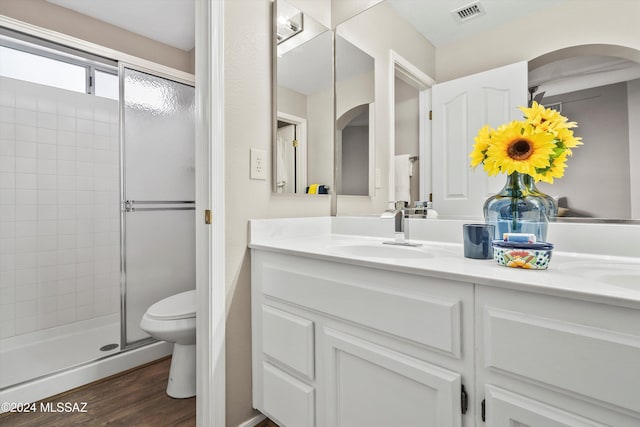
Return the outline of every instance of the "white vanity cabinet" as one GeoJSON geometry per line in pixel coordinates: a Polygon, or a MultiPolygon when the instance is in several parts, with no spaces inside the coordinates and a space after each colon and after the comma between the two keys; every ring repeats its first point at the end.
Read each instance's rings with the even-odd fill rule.
{"type": "MultiPolygon", "coordinates": [[[[429,277],[430,271],[355,260],[336,260],[252,249],[253,405],[283,427],[382,427],[447,426],[531,427],[640,426],[640,310],[633,302],[605,303],[605,296],[562,293],[553,296],[534,286],[504,282],[498,287],[440,278],[429,277]],[[469,403],[463,411],[463,394],[469,403]]],[[[549,278],[543,272],[521,271],[527,277],[549,278]]]]}
{"type": "Polygon", "coordinates": [[[373,268],[258,250],[253,249],[252,261],[253,405],[283,427],[324,426],[374,427],[405,426],[470,426],[474,424],[473,404],[463,416],[463,385],[471,403],[473,388],[473,286],[459,282],[373,268]]]}
{"type": "Polygon", "coordinates": [[[481,286],[476,286],[476,341],[478,352],[476,358],[476,395],[485,397],[486,425],[493,427],[527,426],[531,427],[580,426],[640,426],[640,394],[637,390],[640,383],[640,311],[628,308],[519,291],[481,286]]]}

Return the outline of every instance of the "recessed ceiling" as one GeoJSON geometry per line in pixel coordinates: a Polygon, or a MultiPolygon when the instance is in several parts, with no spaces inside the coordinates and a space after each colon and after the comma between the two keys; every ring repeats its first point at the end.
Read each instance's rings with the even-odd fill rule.
{"type": "Polygon", "coordinates": [[[187,51],[193,50],[195,44],[195,0],[46,0],[49,2],[75,11],[160,42],[187,51]]]}

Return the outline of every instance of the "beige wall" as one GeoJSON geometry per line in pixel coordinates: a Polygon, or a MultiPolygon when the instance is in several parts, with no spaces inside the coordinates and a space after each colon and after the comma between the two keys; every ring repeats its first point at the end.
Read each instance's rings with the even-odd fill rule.
{"type": "MultiPolygon", "coordinates": [[[[270,30],[270,0],[230,0],[225,2],[224,62],[225,84],[225,170],[226,187],[225,204],[226,240],[225,245],[226,267],[226,288],[228,309],[226,335],[226,405],[227,425],[234,427],[252,417],[254,413],[251,403],[250,255],[247,246],[247,232],[248,220],[252,218],[318,216],[326,216],[330,213],[328,196],[292,196],[271,194],[271,180],[260,181],[249,179],[249,151],[251,147],[264,149],[271,155],[271,131],[270,30]]],[[[267,174],[271,177],[271,164],[267,174]]]]}
{"type": "Polygon", "coordinates": [[[49,3],[44,0],[0,0],[0,14],[37,26],[65,34],[106,47],[160,64],[193,74],[195,63],[193,53],[188,52],[160,43],[68,9],[49,3]]]}
{"type": "Polygon", "coordinates": [[[608,44],[624,46],[640,49],[639,21],[640,11],[640,2],[625,0],[569,0],[551,9],[544,10],[534,15],[502,26],[467,39],[437,48],[436,55],[436,78],[439,83],[455,78],[524,60],[528,61],[555,50],[583,44],[608,44]]]}
{"type": "Polygon", "coordinates": [[[303,118],[307,118],[307,98],[304,94],[282,87],[278,87],[277,92],[278,90],[278,112],[294,115],[303,118]]]}

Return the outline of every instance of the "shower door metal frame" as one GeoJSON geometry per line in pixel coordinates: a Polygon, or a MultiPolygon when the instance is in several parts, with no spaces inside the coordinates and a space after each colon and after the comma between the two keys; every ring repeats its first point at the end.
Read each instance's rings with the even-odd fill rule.
{"type": "Polygon", "coordinates": [[[125,68],[150,75],[190,86],[195,88],[194,82],[144,67],[125,62],[118,62],[119,91],[119,142],[120,157],[119,161],[120,175],[120,303],[120,351],[130,350],[158,341],[152,337],[144,338],[127,344],[126,334],[127,320],[126,306],[127,286],[126,239],[126,214],[135,211],[195,210],[195,201],[153,201],[127,200],[125,185],[126,181],[125,130],[125,105],[124,98],[125,68]],[[168,207],[162,205],[175,204],[183,206],[168,207]],[[144,206],[136,208],[136,204],[144,206]]]}

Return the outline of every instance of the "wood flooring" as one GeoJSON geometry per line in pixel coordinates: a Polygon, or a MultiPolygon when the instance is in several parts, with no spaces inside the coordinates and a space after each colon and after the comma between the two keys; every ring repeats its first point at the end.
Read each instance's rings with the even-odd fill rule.
{"type": "Polygon", "coordinates": [[[266,419],[262,421],[262,422],[255,426],[256,427],[279,427],[279,426],[269,419],[266,419]]]}
{"type": "Polygon", "coordinates": [[[55,427],[78,426],[92,427],[96,426],[153,427],[180,427],[195,426],[196,405],[195,398],[183,399],[174,399],[165,394],[171,358],[166,358],[126,372],[44,400],[36,403],[36,412],[28,413],[7,413],[0,415],[0,427],[55,427]]]}

